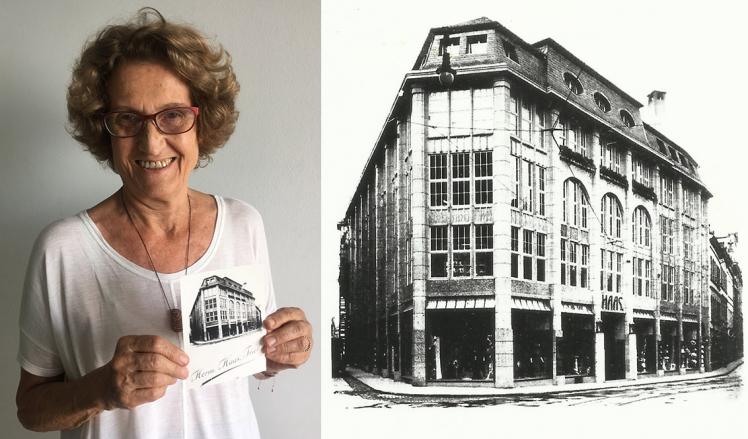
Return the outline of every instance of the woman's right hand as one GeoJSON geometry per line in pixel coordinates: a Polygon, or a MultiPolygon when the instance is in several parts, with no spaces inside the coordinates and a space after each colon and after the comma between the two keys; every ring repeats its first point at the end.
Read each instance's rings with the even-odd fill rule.
{"type": "Polygon", "coordinates": [[[177,379],[186,379],[190,373],[186,367],[189,361],[187,355],[175,345],[162,337],[153,335],[130,335],[119,338],[112,360],[104,366],[95,371],[103,410],[118,408],[131,409],[140,405],[155,401],[164,396],[167,387],[177,382],[177,379]]]}

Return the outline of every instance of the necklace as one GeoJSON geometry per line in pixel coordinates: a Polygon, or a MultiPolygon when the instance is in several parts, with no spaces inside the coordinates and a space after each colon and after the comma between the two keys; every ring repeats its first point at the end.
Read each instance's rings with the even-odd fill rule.
{"type": "MultiPolygon", "coordinates": [[[[123,191],[120,191],[120,196],[123,207],[144,248],[150,262],[151,268],[156,276],[158,282],[168,310],[169,310],[169,318],[172,330],[178,333],[182,331],[182,318],[181,309],[174,307],[173,309],[169,304],[164,288],[147,247],[143,238],[135,224],[125,203],[123,191]]],[[[188,235],[185,258],[185,267],[184,274],[187,274],[191,233],[191,200],[188,193],[188,235]]]]}

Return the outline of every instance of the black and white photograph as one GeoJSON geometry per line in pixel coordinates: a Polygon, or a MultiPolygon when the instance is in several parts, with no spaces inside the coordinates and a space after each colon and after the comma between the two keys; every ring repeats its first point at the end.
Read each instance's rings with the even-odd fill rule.
{"type": "Polygon", "coordinates": [[[183,346],[190,359],[190,377],[186,382],[188,388],[196,388],[258,373],[266,369],[266,362],[260,339],[267,333],[262,324],[268,299],[264,294],[268,290],[265,267],[250,265],[184,276],[180,281],[181,301],[185,304],[191,304],[190,311],[182,315],[183,325],[183,346]]]}
{"type": "Polygon", "coordinates": [[[721,1],[698,5],[636,1],[609,3],[573,0],[565,2],[384,2],[377,5],[332,1],[323,3],[323,309],[330,328],[329,377],[324,381],[325,437],[343,437],[353,426],[372,425],[370,438],[382,435],[437,437],[489,432],[495,415],[513,414],[508,430],[523,433],[535,415],[520,408],[539,407],[550,422],[537,424],[535,433],[574,434],[557,408],[578,407],[592,411],[616,406],[652,415],[610,433],[628,438],[637,428],[696,437],[698,431],[728,431],[744,423],[734,415],[743,403],[743,242],[747,230],[740,181],[746,154],[735,131],[741,124],[739,105],[745,101],[739,47],[746,37],[737,18],[740,7],[721,1]],[[656,420],[659,410],[674,409],[688,414],[718,409],[725,419],[666,426],[656,420]],[[335,166],[336,157],[346,157],[348,167],[335,166]]]}

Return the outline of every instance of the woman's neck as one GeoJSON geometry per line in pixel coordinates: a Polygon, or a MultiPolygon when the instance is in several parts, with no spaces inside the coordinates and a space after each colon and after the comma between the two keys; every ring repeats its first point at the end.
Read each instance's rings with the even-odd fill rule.
{"type": "Polygon", "coordinates": [[[181,194],[169,199],[158,199],[140,196],[132,193],[122,187],[119,196],[120,204],[124,202],[126,206],[126,210],[121,206],[124,216],[128,212],[132,219],[143,233],[167,236],[175,236],[184,232],[188,226],[190,208],[188,199],[189,187],[181,194]]]}

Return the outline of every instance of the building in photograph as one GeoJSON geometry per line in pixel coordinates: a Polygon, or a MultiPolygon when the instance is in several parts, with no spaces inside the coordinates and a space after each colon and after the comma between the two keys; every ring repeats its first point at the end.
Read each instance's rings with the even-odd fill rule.
{"type": "Polygon", "coordinates": [[[261,328],[262,324],[261,312],[256,305],[254,296],[240,284],[227,277],[211,276],[204,279],[190,313],[190,341],[195,343],[216,341],[229,337],[238,335],[261,328]]]}
{"type": "Polygon", "coordinates": [[[737,234],[731,234],[724,237],[711,236],[710,241],[709,264],[710,314],[709,337],[712,341],[712,348],[710,352],[710,363],[713,368],[720,367],[742,356],[743,352],[742,286],[742,274],[737,263],[733,258],[734,251],[738,242],[737,234]]]}
{"type": "Polygon", "coordinates": [[[431,30],[411,70],[406,73],[348,207],[341,223],[340,282],[341,328],[345,327],[344,347],[346,364],[419,386],[431,383],[466,383],[504,387],[540,383],[599,382],[650,375],[681,374],[709,370],[710,296],[710,245],[707,209],[710,193],[701,180],[693,157],[655,126],[664,106],[665,92],[653,90],[644,106],[551,38],[529,44],[495,21],[484,18],[431,30]],[[641,121],[645,109],[653,124],[641,121]]]}

